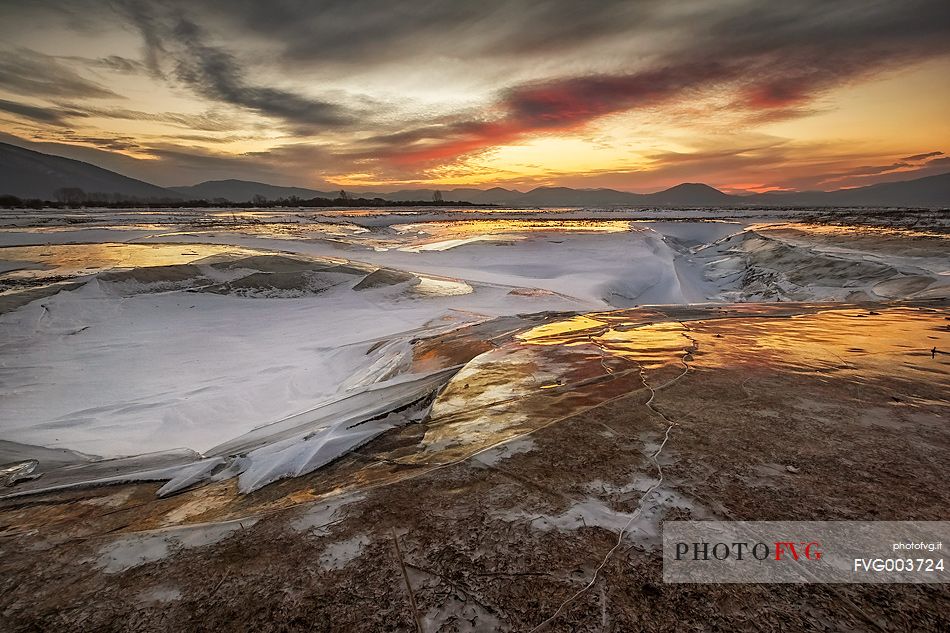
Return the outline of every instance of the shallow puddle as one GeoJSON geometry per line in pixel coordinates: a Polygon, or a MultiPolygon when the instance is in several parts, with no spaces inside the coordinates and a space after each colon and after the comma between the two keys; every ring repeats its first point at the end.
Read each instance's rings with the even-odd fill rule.
{"type": "Polygon", "coordinates": [[[726,319],[690,324],[693,336],[698,340],[702,353],[696,356],[697,366],[708,368],[773,365],[799,373],[831,372],[859,379],[899,378],[943,382],[950,388],[950,310],[921,307],[895,307],[878,309],[830,310],[783,319],[726,319]]]}
{"type": "Polygon", "coordinates": [[[803,374],[835,373],[850,380],[892,380],[937,382],[950,388],[950,310],[910,307],[810,311],[811,306],[798,306],[799,314],[782,314],[789,306],[734,306],[698,321],[685,309],[682,322],[649,310],[627,310],[581,315],[533,327],[500,348],[485,353],[472,360],[450,382],[434,403],[418,453],[402,459],[402,463],[427,463],[451,461],[613,400],[650,387],[660,390],[690,367],[694,380],[702,380],[702,371],[743,368],[803,374]]]}
{"type": "Polygon", "coordinates": [[[445,222],[429,222],[403,225],[395,228],[398,232],[398,239],[409,244],[400,247],[401,250],[416,252],[445,250],[472,242],[483,241],[524,239],[528,235],[534,233],[617,233],[643,229],[633,229],[630,221],[595,220],[526,220],[510,219],[488,220],[479,219],[445,222]]]}
{"type": "Polygon", "coordinates": [[[74,244],[8,247],[0,248],[0,260],[27,263],[42,267],[38,269],[11,271],[5,277],[27,277],[76,276],[94,273],[113,268],[131,268],[188,264],[207,257],[224,254],[253,255],[261,252],[232,246],[204,244],[147,244],[97,243],[93,244],[74,244]]]}

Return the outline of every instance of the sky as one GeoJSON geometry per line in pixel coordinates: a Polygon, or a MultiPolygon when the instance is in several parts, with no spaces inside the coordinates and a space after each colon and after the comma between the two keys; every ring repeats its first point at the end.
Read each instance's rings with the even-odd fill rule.
{"type": "Polygon", "coordinates": [[[166,187],[230,178],[315,188],[344,187],[367,192],[411,188],[566,186],[652,192],[683,182],[704,182],[728,192],[844,188],[950,172],[950,67],[950,3],[946,0],[856,0],[775,2],[768,0],[546,1],[374,0],[0,0],[0,141],[86,161],[166,187]]]}

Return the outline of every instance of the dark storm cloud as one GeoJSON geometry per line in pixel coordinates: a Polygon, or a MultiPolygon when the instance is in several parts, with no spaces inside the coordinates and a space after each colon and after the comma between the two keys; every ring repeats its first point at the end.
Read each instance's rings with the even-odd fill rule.
{"type": "Polygon", "coordinates": [[[0,34],[26,30],[37,39],[41,39],[46,33],[45,29],[55,25],[63,25],[72,30],[88,34],[101,32],[104,18],[114,15],[110,0],[31,0],[27,2],[22,0],[0,0],[0,34]]]}
{"type": "Polygon", "coordinates": [[[120,151],[141,149],[141,145],[137,140],[129,136],[99,136],[80,134],[68,129],[58,134],[55,133],[48,135],[47,141],[70,143],[79,143],[92,146],[102,150],[113,150],[120,151]]]}
{"type": "Polygon", "coordinates": [[[933,151],[931,152],[923,153],[910,156],[902,158],[901,161],[906,161],[913,162],[923,160],[934,157],[942,156],[945,154],[941,151],[933,151]]]}
{"type": "Polygon", "coordinates": [[[232,55],[223,49],[204,43],[205,33],[195,24],[181,17],[174,31],[178,41],[184,45],[188,54],[177,59],[176,76],[209,98],[254,110],[269,116],[274,116],[296,124],[319,126],[338,126],[351,122],[352,118],[343,108],[332,103],[309,98],[293,92],[265,86],[252,85],[245,80],[243,70],[232,55]]]}
{"type": "Polygon", "coordinates": [[[692,98],[704,91],[723,87],[735,95],[731,107],[768,117],[776,112],[782,118],[809,111],[803,106],[831,89],[898,67],[950,52],[950,4],[942,0],[918,0],[905,3],[857,2],[730,5],[729,10],[714,2],[701,6],[689,21],[691,31],[687,46],[672,47],[646,69],[631,73],[571,76],[505,88],[483,116],[467,121],[452,121],[438,129],[428,125],[420,130],[405,130],[393,137],[399,140],[418,136],[422,143],[406,152],[393,145],[390,152],[400,161],[437,161],[520,139],[531,134],[575,129],[607,114],[692,98]]]}
{"type": "Polygon", "coordinates": [[[211,111],[201,114],[187,114],[171,112],[146,112],[121,108],[84,106],[80,104],[64,103],[58,103],[59,112],[64,118],[71,116],[94,117],[135,121],[148,121],[166,123],[188,130],[211,132],[232,131],[241,128],[241,122],[236,120],[234,116],[211,111]]]}
{"type": "MultiPolygon", "coordinates": [[[[263,41],[291,77],[299,66],[325,68],[334,64],[393,65],[404,63],[423,68],[444,58],[491,59],[491,63],[516,67],[540,55],[569,55],[569,51],[589,46],[609,56],[626,55],[630,71],[572,75],[503,88],[483,113],[461,120],[455,117],[419,125],[406,121],[387,131],[375,128],[378,143],[389,133],[392,149],[407,141],[423,141],[420,159],[445,157],[455,150],[470,151],[537,132],[573,129],[604,115],[689,96],[724,83],[735,93],[734,106],[752,111],[759,122],[809,114],[808,103],[827,90],[898,65],[946,53],[950,50],[950,4],[944,0],[910,0],[906,2],[874,2],[847,0],[833,3],[811,0],[783,4],[749,1],[728,3],[607,0],[584,4],[571,0],[487,0],[477,3],[448,0],[419,0],[394,3],[387,0],[328,0],[316,4],[303,0],[167,0],[163,3],[117,0],[102,5],[116,8],[142,34],[145,66],[158,77],[166,72],[204,97],[285,121],[300,136],[371,119],[331,99],[312,97],[254,79],[254,72],[220,41],[263,41]],[[641,39],[642,47],[622,46],[641,39]],[[442,141],[443,151],[431,146],[442,141]]],[[[597,62],[596,53],[578,59],[597,62]]],[[[624,58],[611,62],[622,67],[624,58]]]]}
{"type": "Polygon", "coordinates": [[[604,0],[589,3],[572,0],[483,0],[477,3],[454,0],[417,0],[398,2],[387,0],[327,0],[316,5],[306,0],[282,0],[264,3],[254,0],[207,0],[190,6],[246,32],[269,38],[280,44],[283,60],[289,64],[308,62],[356,64],[388,63],[394,60],[435,55],[446,57],[483,55],[491,57],[560,51],[600,39],[607,35],[623,33],[638,25],[643,29],[660,22],[652,10],[662,2],[604,0]]]}
{"type": "Polygon", "coordinates": [[[77,115],[82,116],[82,113],[67,111],[57,108],[48,108],[40,106],[36,106],[0,99],[0,112],[4,112],[45,124],[56,126],[64,126],[68,125],[67,119],[77,115]]]}
{"type": "Polygon", "coordinates": [[[248,79],[246,70],[233,54],[223,47],[210,43],[211,37],[207,30],[180,11],[155,12],[149,4],[134,2],[121,2],[121,9],[140,31],[144,39],[146,64],[156,76],[163,74],[163,62],[166,58],[170,60],[176,78],[199,94],[212,100],[252,110],[264,115],[281,119],[296,127],[298,131],[310,132],[320,128],[344,126],[354,121],[354,114],[339,105],[291,91],[259,84],[248,79]]]}
{"type": "Polygon", "coordinates": [[[129,74],[140,74],[148,71],[147,66],[141,61],[118,55],[111,55],[103,57],[95,58],[79,56],[60,56],[55,58],[59,60],[79,63],[93,70],[104,70],[118,73],[129,74]]]}
{"type": "Polygon", "coordinates": [[[836,169],[831,165],[820,165],[814,174],[791,178],[778,183],[783,188],[795,190],[810,189],[832,190],[844,187],[860,186],[882,182],[913,179],[946,172],[946,168],[934,163],[940,158],[927,161],[898,161],[884,165],[868,165],[845,169],[836,169]]]}
{"type": "Polygon", "coordinates": [[[815,185],[827,187],[868,183],[877,180],[877,176],[896,174],[906,175],[908,178],[934,174],[934,167],[932,158],[943,154],[940,150],[906,157],[894,162],[883,165],[866,165],[844,170],[827,173],[813,179],[815,185]]]}
{"type": "Polygon", "coordinates": [[[163,26],[159,17],[155,14],[147,3],[134,0],[116,0],[113,4],[116,10],[125,16],[131,23],[137,27],[143,39],[143,62],[145,66],[154,77],[159,78],[163,77],[161,61],[167,52],[164,47],[160,33],[163,26]]]}
{"type": "Polygon", "coordinates": [[[658,9],[671,4],[663,0],[603,0],[587,3],[574,0],[481,0],[477,3],[454,0],[320,0],[114,0],[34,0],[0,5],[0,17],[18,18],[58,14],[62,22],[75,25],[77,29],[96,29],[117,11],[141,29],[153,68],[158,69],[165,42],[162,34],[164,15],[170,12],[188,16],[210,31],[268,39],[279,45],[282,59],[289,64],[301,62],[373,64],[412,57],[488,55],[495,56],[559,51],[615,35],[660,29],[679,20],[677,13],[658,9]]]}
{"type": "Polygon", "coordinates": [[[153,167],[153,173],[158,172],[162,184],[191,184],[203,180],[217,178],[235,178],[253,180],[263,180],[278,184],[292,184],[303,181],[314,183],[313,171],[338,161],[319,146],[306,143],[292,144],[263,151],[234,155],[217,154],[206,149],[169,142],[152,144],[142,149],[155,158],[158,165],[153,167]],[[196,178],[195,174],[200,174],[201,178],[196,178]]]}
{"type": "MultiPolygon", "coordinates": [[[[288,65],[309,62],[325,65],[335,63],[388,64],[404,60],[477,57],[521,59],[537,54],[556,54],[591,45],[631,42],[644,37],[644,45],[633,48],[635,59],[659,66],[695,60],[752,59],[773,64],[790,51],[801,64],[784,75],[774,75],[760,87],[762,100],[786,102],[823,77],[852,74],[854,65],[872,64],[885,53],[896,56],[947,51],[946,38],[950,22],[950,4],[942,0],[873,1],[861,0],[802,0],[786,3],[747,0],[736,2],[603,0],[591,3],[568,0],[483,0],[477,3],[452,0],[325,0],[317,4],[308,0],[169,0],[165,2],[211,31],[239,34],[269,41],[288,65]],[[874,58],[862,59],[865,48],[871,48],[874,58]]],[[[605,45],[601,52],[609,57],[619,53],[605,45]]],[[[144,13],[143,4],[132,4],[136,12],[144,13]]]]}
{"type": "Polygon", "coordinates": [[[885,165],[871,165],[861,166],[837,173],[825,175],[826,180],[834,180],[856,176],[873,176],[897,171],[914,166],[910,162],[899,161],[885,165]]]}
{"type": "MultiPolygon", "coordinates": [[[[121,72],[146,72],[209,101],[260,114],[282,123],[281,130],[313,137],[326,130],[340,132],[333,149],[294,149],[321,164],[346,165],[358,160],[368,173],[388,161],[394,170],[417,170],[538,134],[571,132],[610,114],[662,107],[670,124],[669,106],[701,102],[704,95],[715,94],[728,112],[748,125],[809,115],[822,106],[821,97],[833,89],[950,53],[950,3],[945,0],[862,0],[774,2],[747,0],[727,2],[605,0],[589,3],[572,0],[402,0],[267,0],[100,0],[38,0],[17,10],[22,14],[59,7],[69,21],[86,15],[80,28],[114,27],[117,14],[141,36],[141,61],[117,56],[98,59],[102,67],[121,72]],[[438,76],[447,59],[498,88],[484,102],[461,113],[436,110],[427,120],[400,118],[399,108],[354,106],[355,99],[330,97],[316,80],[293,87],[294,77],[318,76],[345,82],[348,73],[367,73],[378,83],[367,90],[386,93],[388,77],[401,78],[403,73],[438,76]],[[340,140],[349,132],[358,133],[358,141],[340,140]]],[[[78,85],[56,70],[7,64],[5,73],[28,94],[75,102],[105,88],[80,77],[78,85]]],[[[24,116],[56,125],[72,115],[167,121],[195,130],[225,130],[220,119],[203,121],[172,114],[148,115],[127,110],[94,108],[63,104],[63,111],[14,104],[24,116]]],[[[242,157],[242,164],[267,171],[279,159],[296,167],[294,156],[276,152],[242,157]]],[[[164,148],[163,162],[183,161],[192,148],[164,148]]],[[[221,157],[208,154],[193,168],[223,169],[221,157]]],[[[890,156],[877,167],[869,158],[866,176],[896,168],[890,156]]],[[[943,154],[931,153],[901,159],[910,163],[943,154]]],[[[712,121],[720,114],[711,109],[701,117],[712,121]]],[[[0,60],[0,85],[5,68],[0,60]]]]}
{"type": "Polygon", "coordinates": [[[49,106],[37,106],[0,99],[0,110],[42,123],[59,126],[66,126],[74,123],[75,119],[99,118],[166,123],[186,130],[210,132],[222,132],[233,131],[241,128],[241,122],[235,120],[234,116],[221,113],[211,112],[200,114],[187,114],[171,112],[146,112],[121,108],[92,106],[79,103],[55,102],[49,106]]]}
{"type": "Polygon", "coordinates": [[[845,181],[849,182],[856,178],[860,179],[894,173],[912,173],[907,170],[926,170],[920,171],[920,175],[928,175],[930,169],[940,165],[934,165],[935,157],[944,156],[942,151],[934,151],[905,157],[895,162],[884,165],[866,165],[834,173],[825,174],[818,182],[835,184],[845,181]]]}
{"type": "Polygon", "coordinates": [[[131,59],[117,55],[111,55],[106,57],[100,58],[93,63],[99,67],[117,72],[132,74],[142,72],[147,66],[142,62],[137,60],[131,59]]]}
{"type": "Polygon", "coordinates": [[[117,94],[105,87],[86,79],[54,57],[26,49],[0,51],[0,88],[9,92],[34,97],[101,98],[118,97],[117,94]]]}
{"type": "Polygon", "coordinates": [[[69,133],[55,134],[45,142],[32,141],[0,131],[0,142],[6,142],[37,151],[88,162],[123,174],[162,186],[189,185],[206,180],[233,178],[291,185],[307,182],[313,186],[326,185],[313,176],[313,172],[335,160],[320,148],[307,144],[295,144],[266,151],[237,155],[216,154],[206,149],[174,142],[150,144],[138,141],[128,141],[138,153],[151,155],[148,159],[137,158],[110,150],[123,143],[125,137],[109,138],[87,137],[83,139],[96,147],[75,144],[80,138],[69,133]]]}

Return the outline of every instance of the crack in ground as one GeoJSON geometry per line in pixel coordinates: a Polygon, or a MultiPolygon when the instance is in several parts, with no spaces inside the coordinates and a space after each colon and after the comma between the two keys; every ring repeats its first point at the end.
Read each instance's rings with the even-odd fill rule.
{"type": "MultiPolygon", "coordinates": [[[[681,362],[685,369],[673,379],[655,388],[649,384],[643,371],[643,365],[635,361],[639,368],[639,373],[642,383],[651,393],[650,398],[644,403],[646,407],[664,420],[667,424],[662,443],[652,455],[651,459],[656,467],[658,475],[657,481],[650,486],[641,496],[635,509],[627,522],[617,533],[617,541],[604,557],[596,568],[589,582],[582,588],[562,602],[554,613],[529,631],[533,633],[544,630],[561,615],[568,606],[592,588],[600,577],[600,573],[620,546],[626,533],[635,520],[640,516],[645,500],[658,488],[662,485],[664,478],[663,470],[657,458],[669,440],[671,431],[677,422],[671,420],[664,414],[653,406],[657,391],[672,385],[689,372],[690,368],[687,360],[698,347],[698,343],[691,337],[684,333],[686,337],[692,341],[693,345],[683,355],[681,362]]],[[[602,347],[591,339],[598,348],[602,347]]],[[[681,321],[682,326],[689,330],[681,321]]]]}

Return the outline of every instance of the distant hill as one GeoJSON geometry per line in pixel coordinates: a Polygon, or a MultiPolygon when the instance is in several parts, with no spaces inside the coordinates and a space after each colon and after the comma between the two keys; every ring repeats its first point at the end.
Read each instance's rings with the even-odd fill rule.
{"type": "Polygon", "coordinates": [[[257,194],[268,200],[276,200],[282,198],[298,197],[302,199],[323,198],[334,198],[339,194],[338,190],[334,192],[323,192],[306,188],[277,186],[258,182],[230,179],[226,180],[208,181],[191,186],[178,186],[169,188],[186,199],[203,200],[225,199],[235,203],[252,201],[257,194]]]}
{"type": "Polygon", "coordinates": [[[749,203],[771,206],[871,206],[950,207],[950,173],[916,179],[878,184],[862,187],[825,192],[819,191],[762,194],[741,198],[749,203]]]}
{"type": "MultiPolygon", "coordinates": [[[[703,183],[683,183],[660,192],[645,194],[606,189],[578,189],[563,187],[539,187],[526,192],[497,187],[488,189],[460,188],[441,190],[442,199],[449,203],[453,201],[516,206],[578,206],[601,207],[620,206],[643,207],[655,206],[686,207],[761,206],[870,206],[950,207],[950,173],[940,175],[842,190],[755,194],[742,196],[730,195],[703,183]]],[[[168,200],[226,200],[236,203],[251,202],[258,194],[268,200],[286,199],[291,197],[336,199],[340,190],[324,191],[298,187],[286,187],[235,179],[203,182],[198,185],[163,188],[80,161],[42,153],[0,142],[0,195],[56,200],[59,189],[69,188],[82,189],[86,194],[101,193],[129,198],[168,200]]],[[[377,198],[397,202],[433,200],[435,189],[411,189],[391,192],[365,192],[346,190],[350,198],[377,198]]]]}
{"type": "MultiPolygon", "coordinates": [[[[462,201],[478,204],[490,204],[524,206],[635,206],[661,203],[655,196],[663,196],[666,204],[694,205],[701,206],[727,203],[732,197],[706,185],[684,184],[657,194],[642,194],[606,189],[575,189],[563,187],[541,187],[525,192],[497,187],[485,190],[474,188],[460,188],[439,190],[446,201],[462,201]]],[[[293,187],[283,187],[248,181],[235,180],[206,181],[193,186],[178,186],[170,188],[186,198],[211,200],[221,198],[236,202],[251,201],[257,194],[269,200],[285,199],[296,196],[302,199],[319,198],[337,198],[340,190],[324,191],[293,187]]],[[[397,202],[433,200],[436,188],[398,190],[389,192],[364,192],[347,189],[347,194],[352,198],[381,198],[397,202]]]]}
{"type": "Polygon", "coordinates": [[[677,206],[716,206],[739,203],[741,198],[727,194],[708,185],[700,183],[683,183],[663,191],[645,196],[645,198],[649,198],[650,204],[659,204],[677,206]]]}
{"type": "MultiPolygon", "coordinates": [[[[222,198],[234,202],[243,202],[252,201],[257,194],[269,200],[287,199],[295,196],[302,199],[322,198],[335,199],[340,195],[340,189],[325,191],[296,187],[277,186],[257,182],[232,179],[228,180],[208,181],[191,186],[177,186],[169,188],[188,199],[197,199],[211,200],[222,198]]],[[[443,198],[448,201],[465,201],[475,203],[486,203],[491,199],[524,195],[519,192],[498,188],[486,190],[468,188],[443,191],[443,198]]],[[[390,201],[431,201],[436,189],[409,189],[383,193],[377,192],[364,192],[346,189],[347,195],[352,198],[383,198],[390,201]]]]}
{"type": "MultiPolygon", "coordinates": [[[[562,187],[539,187],[524,193],[508,190],[491,190],[499,193],[482,197],[482,202],[530,206],[649,206],[658,205],[681,206],[715,206],[741,203],[741,198],[729,195],[705,184],[691,183],[684,183],[666,190],[650,194],[627,192],[604,188],[594,189],[577,189],[562,187]]],[[[463,193],[470,190],[451,190],[443,194],[454,199],[467,199],[463,193]]]]}
{"type": "Polygon", "coordinates": [[[147,199],[176,199],[181,197],[175,192],[80,161],[42,153],[0,142],[0,193],[24,198],[56,199],[57,190],[70,188],[83,190],[86,194],[97,193],[147,199]]]}
{"type": "MultiPolygon", "coordinates": [[[[841,190],[760,194],[739,196],[727,194],[703,183],[684,183],[656,193],[642,194],[605,189],[538,188],[523,194],[506,190],[505,194],[488,198],[482,201],[503,204],[534,206],[656,206],[689,207],[748,206],[842,206],[950,208],[950,173],[916,179],[841,190]]],[[[465,199],[451,191],[444,193],[446,199],[465,199]]]]}
{"type": "Polygon", "coordinates": [[[540,187],[509,199],[508,204],[518,204],[532,206],[598,206],[637,205],[641,204],[642,194],[638,194],[607,189],[575,189],[563,187],[540,187]]]}
{"type": "Polygon", "coordinates": [[[494,187],[486,190],[472,188],[459,188],[443,191],[443,198],[449,200],[463,200],[478,204],[517,204],[513,201],[523,194],[517,191],[498,187],[494,187]]]}
{"type": "MultiPolygon", "coordinates": [[[[432,201],[435,189],[413,189],[411,190],[401,190],[383,193],[377,192],[362,192],[347,190],[347,194],[352,198],[362,197],[371,199],[376,197],[383,198],[387,200],[403,202],[408,201],[432,201]]],[[[452,197],[443,197],[446,199],[458,200],[458,198],[452,197]]]]}

